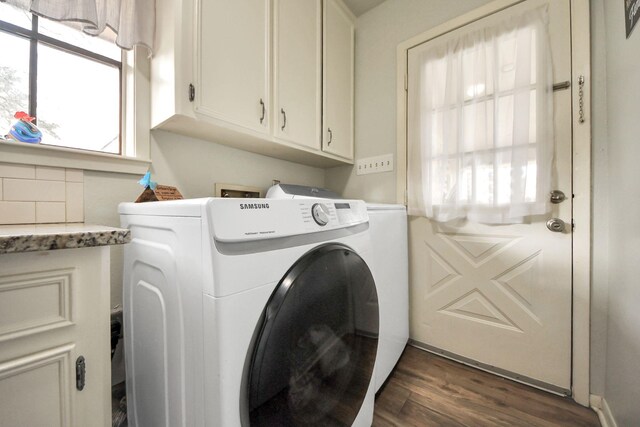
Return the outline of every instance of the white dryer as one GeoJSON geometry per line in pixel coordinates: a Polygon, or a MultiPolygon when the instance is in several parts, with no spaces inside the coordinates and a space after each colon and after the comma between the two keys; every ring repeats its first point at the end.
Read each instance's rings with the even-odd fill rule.
{"type": "Polygon", "coordinates": [[[375,374],[375,388],[377,392],[387,379],[400,358],[407,344],[409,337],[408,253],[407,224],[406,209],[404,205],[367,203],[372,246],[374,277],[379,298],[380,324],[379,346],[376,359],[375,374]]]}
{"type": "Polygon", "coordinates": [[[121,223],[132,231],[132,242],[124,250],[124,314],[129,422],[131,426],[314,426],[371,426],[373,415],[374,383],[373,374],[379,331],[378,297],[370,268],[371,254],[367,209],[362,201],[233,199],[205,199],[120,205],[121,223]]]}

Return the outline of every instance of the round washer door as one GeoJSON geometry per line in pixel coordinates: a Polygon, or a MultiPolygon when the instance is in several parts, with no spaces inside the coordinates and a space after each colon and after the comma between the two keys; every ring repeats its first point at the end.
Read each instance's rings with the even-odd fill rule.
{"type": "Polygon", "coordinates": [[[290,269],[278,285],[269,300],[256,330],[250,360],[245,371],[245,383],[247,387],[247,401],[248,418],[251,426],[351,426],[359,411],[371,382],[378,341],[379,320],[377,295],[372,274],[363,259],[348,247],[338,244],[327,244],[308,252],[290,269]]]}

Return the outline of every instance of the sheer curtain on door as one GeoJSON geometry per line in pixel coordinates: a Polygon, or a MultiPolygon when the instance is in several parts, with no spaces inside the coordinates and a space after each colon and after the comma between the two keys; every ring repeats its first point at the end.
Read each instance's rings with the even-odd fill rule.
{"type": "Polygon", "coordinates": [[[550,212],[549,195],[551,187],[554,148],[552,78],[547,9],[534,10],[490,28],[478,28],[466,32],[459,30],[411,49],[409,53],[408,117],[408,211],[410,215],[426,216],[436,221],[447,221],[460,218],[482,223],[501,224],[522,222],[525,217],[550,212]]]}

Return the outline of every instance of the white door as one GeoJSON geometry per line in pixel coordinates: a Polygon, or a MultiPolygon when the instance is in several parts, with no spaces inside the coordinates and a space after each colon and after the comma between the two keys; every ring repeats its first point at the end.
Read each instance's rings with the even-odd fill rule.
{"type": "Polygon", "coordinates": [[[353,114],[354,42],[354,24],[352,18],[342,3],[335,0],[325,0],[324,19],[324,65],[323,74],[324,78],[323,87],[323,151],[349,159],[353,159],[353,114]]]}
{"type": "MultiPolygon", "coordinates": [[[[568,392],[571,387],[571,238],[571,90],[554,91],[556,160],[553,183],[555,189],[563,191],[568,197],[564,202],[553,205],[552,213],[543,217],[532,217],[523,224],[494,226],[468,223],[439,223],[416,217],[410,218],[411,336],[414,340],[505,375],[561,392],[568,392]],[[544,223],[550,218],[561,218],[567,225],[565,232],[551,232],[544,223]]],[[[526,10],[548,4],[549,10],[554,83],[570,81],[570,21],[569,0],[530,0],[499,12],[471,25],[503,21],[526,10]]],[[[431,41],[409,50],[409,64],[414,53],[429,47],[431,41]]],[[[409,65],[409,83],[412,70],[409,65]]]]}
{"type": "Polygon", "coordinates": [[[198,4],[197,57],[196,102],[196,110],[199,114],[261,133],[268,133],[269,111],[268,85],[269,73],[269,0],[200,0],[198,4]]]}
{"type": "Polygon", "coordinates": [[[276,109],[275,134],[279,139],[320,150],[321,110],[321,74],[322,70],[321,27],[321,0],[275,0],[274,5],[275,69],[275,103],[276,109]]]}

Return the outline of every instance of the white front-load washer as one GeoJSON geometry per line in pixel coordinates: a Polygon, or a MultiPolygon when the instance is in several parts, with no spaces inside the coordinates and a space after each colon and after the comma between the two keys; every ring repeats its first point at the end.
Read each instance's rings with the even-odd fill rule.
{"type": "Polygon", "coordinates": [[[120,205],[121,223],[132,231],[132,242],[124,250],[124,309],[128,412],[130,426],[351,426],[371,426],[373,414],[374,384],[373,373],[378,341],[379,324],[378,297],[370,268],[371,254],[367,209],[361,200],[315,200],[207,199],[120,205]]]}
{"type": "MultiPolygon", "coordinates": [[[[405,205],[367,203],[372,251],[372,269],[378,295],[380,322],[379,341],[375,369],[375,391],[379,391],[400,359],[409,339],[409,307],[407,214],[405,205]]],[[[339,195],[327,189],[289,184],[276,184],[269,188],[266,197],[272,199],[285,199],[302,200],[310,198],[339,198],[339,195]]]]}

